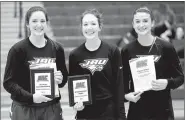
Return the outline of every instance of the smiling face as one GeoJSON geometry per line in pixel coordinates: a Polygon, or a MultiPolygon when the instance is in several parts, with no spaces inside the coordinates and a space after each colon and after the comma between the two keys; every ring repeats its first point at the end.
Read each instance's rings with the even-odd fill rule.
{"type": "Polygon", "coordinates": [[[30,30],[31,34],[38,36],[38,35],[41,36],[39,35],[44,35],[45,31],[47,27],[46,17],[44,13],[41,11],[36,11],[31,14],[28,24],[27,25],[27,26],[30,30]]]}
{"type": "Polygon", "coordinates": [[[151,30],[154,25],[154,21],[152,21],[150,14],[145,12],[138,12],[134,14],[133,23],[133,27],[138,35],[145,35],[149,33],[150,35],[151,31],[151,30]]]}
{"type": "Polygon", "coordinates": [[[91,39],[99,37],[98,36],[98,32],[101,31],[98,21],[98,18],[92,14],[87,14],[83,17],[82,22],[82,31],[83,35],[87,38],[85,39],[91,39]]]}

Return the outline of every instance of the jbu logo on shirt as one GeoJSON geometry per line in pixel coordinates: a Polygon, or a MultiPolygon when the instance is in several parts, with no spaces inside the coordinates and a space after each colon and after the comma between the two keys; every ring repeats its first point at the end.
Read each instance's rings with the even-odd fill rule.
{"type": "Polygon", "coordinates": [[[47,64],[50,65],[51,63],[55,63],[56,62],[56,58],[36,58],[35,56],[34,60],[28,61],[30,65],[30,69],[32,67],[37,67],[43,64],[47,64]]]}
{"type": "Polygon", "coordinates": [[[57,58],[33,58],[35,59],[31,61],[27,61],[31,64],[36,64],[45,63],[43,64],[50,63],[55,63],[55,59],[57,58]]]}
{"type": "Polygon", "coordinates": [[[88,59],[84,60],[84,62],[79,64],[82,68],[86,68],[89,69],[92,74],[93,75],[95,71],[101,71],[104,67],[106,64],[108,60],[108,58],[100,58],[96,59],[88,59]]]}
{"type": "Polygon", "coordinates": [[[33,58],[35,59],[31,61],[27,61],[31,64],[36,64],[45,63],[43,64],[50,63],[55,63],[55,59],[57,58],[33,58]]]}

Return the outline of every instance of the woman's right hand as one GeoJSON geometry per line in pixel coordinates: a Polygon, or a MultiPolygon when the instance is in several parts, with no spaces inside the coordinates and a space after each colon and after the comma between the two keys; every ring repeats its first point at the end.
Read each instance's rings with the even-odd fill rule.
{"type": "Polygon", "coordinates": [[[36,94],[33,94],[33,102],[35,103],[39,103],[51,101],[53,99],[51,99],[47,97],[37,93],[38,94],[34,93],[36,94]]]}
{"type": "Polygon", "coordinates": [[[84,107],[83,102],[77,102],[74,106],[73,108],[78,111],[80,111],[84,109],[84,107]]]}
{"type": "Polygon", "coordinates": [[[125,98],[129,101],[136,103],[141,97],[139,96],[144,92],[139,92],[141,91],[137,92],[131,92],[125,95],[125,98]]]}

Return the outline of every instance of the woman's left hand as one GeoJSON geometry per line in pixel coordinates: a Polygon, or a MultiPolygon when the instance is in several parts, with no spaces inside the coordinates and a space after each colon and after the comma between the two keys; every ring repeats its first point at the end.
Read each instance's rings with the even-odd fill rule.
{"type": "Polygon", "coordinates": [[[156,80],[153,80],[152,83],[152,90],[158,91],[166,89],[168,83],[167,79],[160,79],[156,80]]]}
{"type": "Polygon", "coordinates": [[[58,71],[54,72],[54,78],[57,84],[61,84],[63,79],[63,76],[61,71],[58,71]]]}
{"type": "Polygon", "coordinates": [[[75,104],[73,108],[77,111],[82,111],[85,107],[83,104],[83,102],[79,102],[75,103],[75,104]]]}

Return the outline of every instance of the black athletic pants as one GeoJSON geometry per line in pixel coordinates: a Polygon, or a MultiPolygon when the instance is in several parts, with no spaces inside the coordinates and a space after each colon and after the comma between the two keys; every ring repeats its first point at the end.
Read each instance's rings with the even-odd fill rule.
{"type": "Polygon", "coordinates": [[[62,109],[60,105],[60,102],[52,104],[47,106],[41,107],[30,107],[17,104],[14,102],[13,101],[11,108],[11,120],[63,120],[62,113],[62,109]]]}

